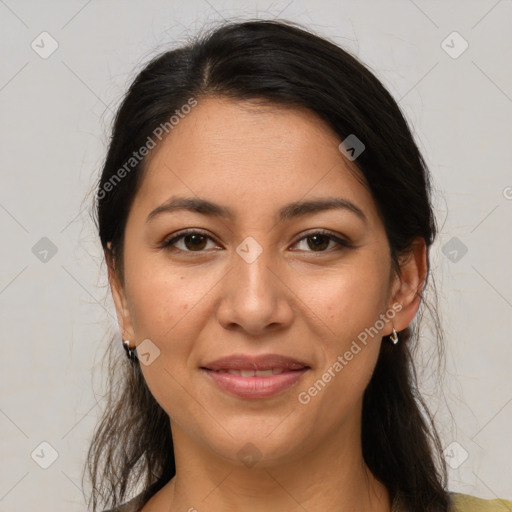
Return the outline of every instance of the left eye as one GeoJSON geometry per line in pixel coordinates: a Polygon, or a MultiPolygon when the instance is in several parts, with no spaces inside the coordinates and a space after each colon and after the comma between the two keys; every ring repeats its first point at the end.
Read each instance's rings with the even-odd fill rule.
{"type": "MultiPolygon", "coordinates": [[[[215,242],[210,236],[198,231],[188,231],[173,237],[162,243],[161,247],[176,251],[191,252],[203,252],[207,245],[208,241],[215,242]],[[177,246],[181,244],[181,247],[177,246]]],[[[308,234],[297,241],[294,245],[302,243],[306,243],[311,250],[303,249],[298,249],[308,252],[327,252],[327,249],[332,248],[331,243],[338,247],[335,250],[343,248],[349,248],[353,246],[347,241],[329,232],[317,231],[308,234]]]]}
{"type": "Polygon", "coordinates": [[[336,246],[334,250],[338,250],[342,248],[348,248],[352,246],[346,241],[332,234],[321,231],[322,232],[317,232],[311,233],[304,237],[299,240],[296,244],[304,242],[308,245],[306,246],[312,249],[311,253],[312,252],[326,252],[332,242],[336,246]]]}

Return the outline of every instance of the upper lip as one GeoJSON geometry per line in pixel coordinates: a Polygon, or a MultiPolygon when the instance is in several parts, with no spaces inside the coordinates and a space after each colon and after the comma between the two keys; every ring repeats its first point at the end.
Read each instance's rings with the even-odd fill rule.
{"type": "Polygon", "coordinates": [[[202,368],[216,371],[221,370],[266,370],[276,368],[280,368],[286,371],[305,369],[310,367],[305,363],[294,358],[276,354],[266,354],[254,356],[243,354],[233,354],[233,355],[221,358],[203,365],[202,368]]]}

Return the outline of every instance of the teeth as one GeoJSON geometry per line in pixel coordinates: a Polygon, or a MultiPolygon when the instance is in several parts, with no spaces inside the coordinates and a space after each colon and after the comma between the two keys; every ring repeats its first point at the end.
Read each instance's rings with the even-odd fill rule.
{"type": "Polygon", "coordinates": [[[219,373],[227,373],[238,376],[245,377],[255,377],[253,376],[262,377],[268,377],[274,375],[281,374],[284,370],[281,368],[272,368],[272,369],[253,371],[255,370],[220,370],[219,373]]]}
{"type": "Polygon", "coordinates": [[[257,371],[255,372],[256,376],[261,377],[265,377],[274,375],[273,374],[272,369],[267,369],[269,370],[257,371]]]}

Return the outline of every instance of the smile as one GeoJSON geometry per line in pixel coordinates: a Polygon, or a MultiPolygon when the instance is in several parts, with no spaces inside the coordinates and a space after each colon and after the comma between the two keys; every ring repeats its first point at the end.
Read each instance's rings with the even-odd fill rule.
{"type": "Polygon", "coordinates": [[[297,370],[290,370],[286,371],[281,368],[276,368],[265,370],[240,370],[218,371],[202,368],[201,370],[210,380],[214,384],[223,391],[238,397],[248,399],[261,399],[274,396],[288,389],[297,383],[310,368],[304,368],[297,370]]]}
{"type": "Polygon", "coordinates": [[[229,370],[216,370],[220,373],[228,373],[232,375],[237,375],[245,378],[248,377],[266,377],[283,373],[283,368],[274,368],[266,370],[235,370],[237,369],[229,370]]]}

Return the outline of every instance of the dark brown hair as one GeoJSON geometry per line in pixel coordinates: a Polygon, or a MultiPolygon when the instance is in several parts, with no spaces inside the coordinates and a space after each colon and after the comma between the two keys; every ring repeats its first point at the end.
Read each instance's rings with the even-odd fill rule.
{"type": "MultiPolygon", "coordinates": [[[[126,164],[137,150],[145,145],[156,129],[192,98],[221,97],[236,100],[258,100],[271,105],[309,109],[325,121],[341,140],[354,133],[367,146],[355,162],[373,197],[384,223],[395,269],[399,268],[400,257],[410,252],[415,237],[422,237],[429,249],[436,235],[436,224],[432,209],[429,172],[398,105],[374,74],[354,56],[334,43],[291,22],[254,20],[239,22],[227,22],[177,49],[167,51],[152,60],[133,81],[115,117],[110,144],[97,189],[95,211],[100,240],[109,266],[123,283],[123,241],[127,216],[144,174],[145,157],[128,169],[126,164]]],[[[449,510],[449,497],[445,487],[446,473],[439,440],[430,415],[420,396],[411,353],[419,334],[419,321],[426,306],[433,315],[440,349],[442,337],[434,306],[427,306],[424,295],[415,326],[400,332],[400,344],[383,343],[374,373],[364,394],[362,426],[362,443],[365,462],[376,477],[386,485],[392,498],[399,495],[406,510],[413,512],[443,512],[449,510]]],[[[109,385],[104,414],[94,434],[87,461],[93,488],[91,499],[94,512],[99,501],[108,506],[118,506],[142,481],[145,503],[175,475],[173,444],[168,416],[149,391],[137,360],[132,363],[124,356],[117,336],[109,348],[109,385]]]]}

